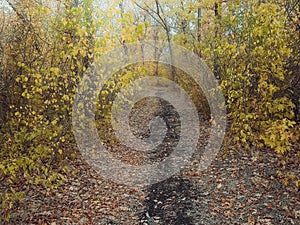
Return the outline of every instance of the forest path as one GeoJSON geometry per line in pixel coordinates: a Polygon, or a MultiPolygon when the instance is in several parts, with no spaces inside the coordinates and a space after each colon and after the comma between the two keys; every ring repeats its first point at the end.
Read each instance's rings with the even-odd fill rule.
{"type": "MultiPolygon", "coordinates": [[[[133,188],[129,186],[116,184],[105,179],[98,174],[79,155],[76,160],[69,162],[70,171],[66,177],[65,183],[56,190],[48,190],[41,187],[23,187],[28,190],[28,194],[15,210],[10,224],[101,224],[123,224],[127,225],[138,224],[152,225],[169,224],[187,225],[200,224],[300,224],[300,203],[299,192],[292,186],[286,187],[281,184],[276,173],[279,168],[276,156],[271,152],[266,151],[253,155],[247,153],[231,154],[224,159],[222,149],[216,158],[206,170],[202,171],[199,168],[201,153],[208,137],[210,128],[209,121],[201,120],[199,128],[200,132],[199,144],[192,158],[181,172],[161,182],[142,188],[133,188]]],[[[152,98],[140,103],[132,112],[132,125],[133,133],[142,138],[149,135],[149,121],[158,114],[166,119],[171,130],[167,134],[163,145],[159,146],[155,152],[147,153],[140,157],[139,153],[133,153],[117,142],[106,142],[114,155],[129,163],[137,164],[154,162],[168,156],[178,141],[180,133],[180,121],[173,107],[169,104],[156,98],[152,98]]],[[[108,136],[113,135],[111,127],[105,127],[108,136]]],[[[289,168],[289,170],[299,174],[299,167],[289,168]]],[[[163,87],[157,91],[167,91],[163,87]]]]}

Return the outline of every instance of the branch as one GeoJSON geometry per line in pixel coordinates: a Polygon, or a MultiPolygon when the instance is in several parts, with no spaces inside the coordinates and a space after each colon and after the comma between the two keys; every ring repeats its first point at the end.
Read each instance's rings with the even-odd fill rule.
{"type": "MultiPolygon", "coordinates": [[[[29,28],[39,39],[47,44],[50,44],[47,41],[43,40],[35,30],[35,29],[31,22],[25,18],[23,14],[18,10],[10,0],[6,0],[6,1],[13,10],[22,21],[26,26],[27,24],[27,28],[28,26],[29,28]]],[[[40,47],[36,46],[39,53],[41,53],[40,47]]]]}
{"type": "Polygon", "coordinates": [[[155,11],[145,3],[145,4],[147,8],[146,8],[142,6],[136,2],[135,4],[141,9],[148,13],[149,16],[150,14],[150,18],[151,17],[157,22],[166,30],[167,30],[166,24],[165,26],[163,19],[162,21],[160,17],[159,19],[152,15],[153,12],[154,14],[158,15],[156,11],[155,11]]]}

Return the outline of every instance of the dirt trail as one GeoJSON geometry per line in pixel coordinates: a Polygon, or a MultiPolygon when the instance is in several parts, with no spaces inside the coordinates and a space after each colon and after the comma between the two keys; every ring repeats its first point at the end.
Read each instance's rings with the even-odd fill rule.
{"type": "MultiPolygon", "coordinates": [[[[199,128],[200,132],[199,144],[191,160],[181,172],[161,182],[142,188],[134,188],[123,185],[118,185],[104,179],[92,169],[80,158],[70,163],[71,172],[67,177],[66,182],[56,190],[48,190],[41,187],[24,187],[28,193],[24,200],[15,209],[10,224],[101,224],[123,224],[127,225],[140,224],[156,225],[165,224],[191,225],[230,224],[300,224],[300,200],[299,193],[294,186],[285,187],[280,183],[276,173],[278,165],[276,156],[271,152],[263,151],[253,155],[244,151],[236,155],[230,155],[224,159],[222,149],[210,167],[203,171],[199,170],[200,157],[210,131],[208,122],[201,119],[199,128]]],[[[118,143],[108,143],[112,153],[126,162],[137,163],[150,163],[160,160],[168,156],[176,145],[180,136],[180,119],[174,108],[167,102],[152,98],[138,104],[132,112],[131,128],[134,134],[141,138],[149,136],[149,122],[153,117],[158,116],[164,117],[169,128],[163,143],[155,151],[142,156],[139,154],[133,153],[118,143]]],[[[300,174],[299,166],[290,166],[289,171],[300,174]]],[[[113,132],[108,127],[106,133],[113,132]]]]}

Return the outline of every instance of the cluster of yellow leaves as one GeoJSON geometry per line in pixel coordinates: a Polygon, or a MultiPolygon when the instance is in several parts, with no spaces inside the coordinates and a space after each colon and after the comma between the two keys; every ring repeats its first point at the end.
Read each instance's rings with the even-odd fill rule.
{"type": "Polygon", "coordinates": [[[285,18],[283,13],[276,4],[269,3],[259,4],[257,3],[252,5],[250,10],[233,16],[231,14],[224,18],[224,27],[229,26],[233,33],[217,40],[217,46],[215,52],[220,58],[220,62],[225,69],[222,75],[222,81],[221,85],[227,98],[228,115],[231,122],[231,130],[233,137],[233,142],[248,148],[252,145],[259,147],[267,146],[275,150],[277,153],[282,154],[290,149],[292,145],[292,141],[296,139],[296,134],[292,127],[296,124],[292,121],[294,116],[293,111],[294,105],[287,97],[276,97],[276,94],[280,91],[282,87],[278,86],[279,82],[284,80],[286,72],[285,64],[292,50],[286,45],[288,36],[285,27],[285,18]]]}

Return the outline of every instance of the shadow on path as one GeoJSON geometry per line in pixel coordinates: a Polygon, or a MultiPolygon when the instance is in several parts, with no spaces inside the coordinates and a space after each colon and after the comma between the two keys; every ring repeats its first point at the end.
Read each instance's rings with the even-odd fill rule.
{"type": "Polygon", "coordinates": [[[144,203],[146,207],[145,211],[141,217],[141,224],[167,224],[184,225],[193,224],[191,219],[189,211],[192,210],[191,196],[190,193],[191,187],[191,183],[187,180],[174,176],[162,182],[153,185],[148,188],[149,195],[146,198],[144,203]]]}

